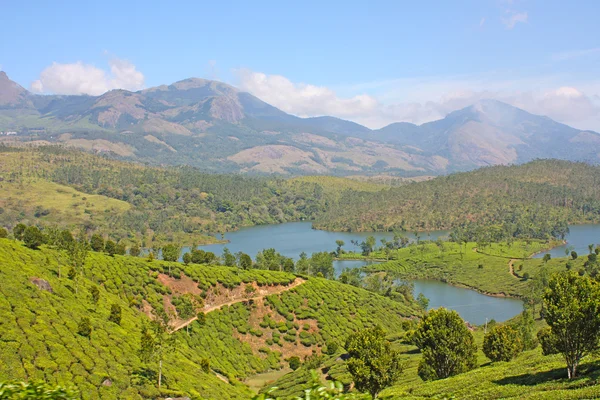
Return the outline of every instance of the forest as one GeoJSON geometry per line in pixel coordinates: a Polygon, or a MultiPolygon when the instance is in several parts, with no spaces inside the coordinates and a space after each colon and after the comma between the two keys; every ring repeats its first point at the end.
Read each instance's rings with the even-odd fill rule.
{"type": "Polygon", "coordinates": [[[287,179],[203,173],[192,167],[153,167],[116,161],[109,158],[54,146],[23,148],[0,146],[0,224],[11,228],[20,222],[41,226],[57,224],[75,231],[83,227],[88,232],[96,232],[117,242],[121,239],[127,245],[150,247],[170,242],[187,245],[217,242],[223,233],[247,226],[305,220],[311,220],[316,229],[344,231],[426,231],[452,229],[456,240],[491,241],[511,238],[563,238],[572,223],[597,222],[600,218],[600,168],[586,164],[552,160],[540,160],[517,166],[496,166],[465,173],[459,173],[420,182],[407,182],[399,186],[389,186],[368,181],[320,176],[287,179]]]}

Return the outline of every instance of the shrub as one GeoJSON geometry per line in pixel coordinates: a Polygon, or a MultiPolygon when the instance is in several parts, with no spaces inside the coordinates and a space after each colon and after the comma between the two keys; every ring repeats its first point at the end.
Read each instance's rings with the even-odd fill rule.
{"type": "Polygon", "coordinates": [[[24,231],[23,236],[23,240],[25,245],[29,248],[33,249],[37,249],[43,242],[43,236],[41,232],[38,228],[34,226],[30,226],[24,231]]]}
{"type": "Polygon", "coordinates": [[[78,325],[78,329],[77,333],[82,336],[87,337],[89,338],[91,334],[92,330],[92,328],[90,320],[88,317],[82,317],[78,325]]]}
{"type": "Polygon", "coordinates": [[[109,314],[108,320],[116,324],[120,325],[121,321],[122,313],[121,307],[119,304],[113,303],[112,305],[111,303],[110,316],[109,314]]]}
{"type": "Polygon", "coordinates": [[[8,237],[8,233],[7,229],[0,227],[0,238],[6,238],[8,237]]]}
{"type": "Polygon", "coordinates": [[[293,370],[295,371],[296,370],[301,366],[301,361],[299,357],[297,356],[293,356],[288,359],[289,364],[289,367],[293,370]]]}
{"type": "Polygon", "coordinates": [[[422,351],[423,356],[418,368],[418,374],[424,380],[443,379],[473,369],[476,365],[476,346],[472,335],[461,318],[456,311],[451,311],[444,308],[429,311],[419,324],[415,337],[416,344],[422,351]]]}
{"type": "Polygon", "coordinates": [[[483,352],[491,361],[509,361],[518,355],[522,351],[523,347],[521,340],[517,331],[507,325],[495,326],[485,335],[483,345],[483,352]]]}

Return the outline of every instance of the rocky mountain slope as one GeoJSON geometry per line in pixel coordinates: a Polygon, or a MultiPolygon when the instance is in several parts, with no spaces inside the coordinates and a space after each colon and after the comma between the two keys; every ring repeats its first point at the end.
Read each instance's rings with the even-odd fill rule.
{"type": "Polygon", "coordinates": [[[0,131],[18,132],[18,139],[61,143],[97,152],[109,152],[124,158],[159,164],[191,164],[211,171],[292,174],[350,174],[387,173],[409,176],[438,174],[496,164],[518,163],[546,157],[596,162],[600,161],[600,134],[588,131],[581,131],[496,101],[486,100],[450,114],[444,119],[419,126],[407,123],[396,123],[378,130],[371,130],[358,124],[332,117],[300,118],[286,113],[249,94],[223,83],[193,78],[136,92],[114,90],[99,96],[68,96],[32,94],[10,79],[3,71],[0,75],[0,131]]]}

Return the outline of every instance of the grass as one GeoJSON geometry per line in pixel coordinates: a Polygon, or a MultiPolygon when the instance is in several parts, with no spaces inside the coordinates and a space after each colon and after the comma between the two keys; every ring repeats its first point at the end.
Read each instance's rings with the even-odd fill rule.
{"type": "MultiPolygon", "coordinates": [[[[419,279],[435,279],[455,285],[472,288],[486,294],[513,296],[519,297],[524,295],[528,286],[527,282],[512,275],[509,270],[509,263],[510,259],[526,260],[531,266],[542,261],[528,261],[527,257],[548,247],[552,247],[554,243],[533,240],[531,241],[518,241],[511,244],[497,243],[478,249],[476,243],[469,243],[462,245],[452,242],[435,243],[425,242],[394,251],[390,255],[390,261],[370,265],[364,268],[370,272],[392,272],[406,278],[419,279]]],[[[353,253],[343,254],[341,258],[364,258],[360,255],[353,253]]],[[[386,256],[380,252],[375,252],[372,257],[381,259],[386,256]]],[[[514,265],[518,265],[523,261],[517,261],[514,265]]]]}
{"type": "Polygon", "coordinates": [[[10,209],[18,207],[28,213],[34,213],[36,209],[47,210],[49,214],[38,218],[42,221],[54,224],[61,221],[70,224],[82,224],[88,221],[100,220],[98,223],[105,219],[125,212],[132,207],[126,202],[100,195],[88,194],[78,191],[70,187],[40,179],[31,179],[22,183],[5,181],[0,184],[0,207],[10,209]]]}

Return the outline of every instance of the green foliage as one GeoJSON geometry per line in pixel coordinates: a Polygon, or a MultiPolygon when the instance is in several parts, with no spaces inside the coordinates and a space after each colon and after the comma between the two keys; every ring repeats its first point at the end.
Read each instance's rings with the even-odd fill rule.
{"type": "Polygon", "coordinates": [[[104,252],[108,254],[110,256],[112,256],[117,253],[115,252],[117,251],[115,242],[111,240],[107,240],[105,243],[104,252]]]}
{"type": "Polygon", "coordinates": [[[103,237],[99,234],[93,234],[91,237],[90,241],[90,245],[92,250],[98,252],[104,251],[105,246],[103,237]]]}
{"type": "Polygon", "coordinates": [[[97,304],[100,298],[100,292],[97,286],[98,285],[93,285],[89,288],[90,296],[91,300],[93,304],[97,304]]]}
{"type": "Polygon", "coordinates": [[[456,311],[450,311],[444,308],[439,308],[428,312],[418,325],[415,340],[423,355],[422,359],[419,365],[419,376],[424,380],[430,380],[441,379],[468,371],[476,366],[476,347],[473,336],[462,319],[456,311]]]}
{"type": "Polygon", "coordinates": [[[483,345],[483,352],[491,361],[509,361],[516,357],[523,349],[523,345],[519,333],[509,325],[498,325],[491,328],[489,332],[485,335],[483,345]]]}
{"type": "Polygon", "coordinates": [[[25,245],[32,249],[36,249],[43,244],[43,237],[41,231],[35,226],[31,226],[26,228],[22,236],[25,245]]]}
{"type": "Polygon", "coordinates": [[[333,355],[337,353],[339,346],[337,342],[332,340],[326,342],[326,353],[329,355],[333,355]]]}
{"type": "Polygon", "coordinates": [[[138,257],[141,253],[141,249],[139,245],[136,243],[131,246],[129,250],[129,254],[134,257],[138,257]]]}
{"type": "Polygon", "coordinates": [[[8,236],[8,230],[2,227],[0,227],[0,239],[7,238],[8,236]]]}
{"type": "Polygon", "coordinates": [[[108,321],[112,322],[118,325],[122,324],[121,323],[122,314],[122,310],[120,305],[116,303],[112,303],[110,309],[110,313],[108,319],[108,321]]]}
{"type": "Polygon", "coordinates": [[[20,223],[13,228],[13,236],[18,240],[23,240],[23,236],[25,231],[27,228],[26,224],[20,223]]]}
{"type": "Polygon", "coordinates": [[[555,354],[559,354],[560,352],[559,344],[556,336],[552,334],[552,329],[548,326],[538,331],[537,336],[542,348],[542,353],[546,356],[555,354]]]}
{"type": "Polygon", "coordinates": [[[92,332],[92,328],[91,323],[89,318],[85,317],[82,317],[78,325],[77,333],[82,336],[87,337],[89,338],[92,332]]]}
{"type": "MultiPolygon", "coordinates": [[[[492,239],[486,242],[502,240],[513,237],[546,239],[551,236],[559,238],[566,233],[567,223],[598,221],[600,213],[600,192],[594,190],[600,175],[600,168],[586,164],[552,160],[538,160],[522,165],[489,167],[466,173],[453,174],[426,181],[375,192],[356,191],[348,190],[333,207],[329,207],[315,222],[315,228],[342,231],[397,231],[417,229],[421,231],[440,230],[458,228],[469,233],[479,229],[492,239]]],[[[467,233],[467,240],[473,241],[477,235],[467,233]]]]}
{"type": "Polygon", "coordinates": [[[200,361],[200,366],[201,370],[205,373],[209,373],[211,372],[210,365],[210,360],[207,358],[205,358],[200,361]]]}
{"type": "Polygon", "coordinates": [[[597,282],[586,276],[581,277],[572,272],[556,273],[549,281],[548,288],[544,296],[545,318],[556,341],[556,347],[563,355],[567,364],[568,376],[573,379],[576,375],[577,367],[582,359],[591,352],[597,349],[600,336],[600,286],[597,282]]]}
{"type": "Polygon", "coordinates": [[[14,381],[12,382],[0,382],[0,400],[75,400],[80,398],[78,393],[75,390],[58,385],[56,386],[41,382],[22,382],[14,381]]]}
{"type": "Polygon", "coordinates": [[[379,392],[383,389],[393,384],[399,377],[403,369],[399,353],[391,348],[390,342],[386,340],[384,331],[378,326],[372,328],[363,330],[349,336],[346,342],[345,347],[350,357],[347,362],[348,370],[352,374],[356,387],[360,391],[370,393],[373,398],[376,398],[379,392]]]}
{"type": "Polygon", "coordinates": [[[429,306],[429,300],[423,293],[419,293],[416,300],[417,300],[417,303],[425,312],[429,306]]]}
{"type": "Polygon", "coordinates": [[[168,244],[162,248],[162,254],[163,260],[173,262],[178,261],[181,251],[180,247],[174,244],[168,244]]]}
{"type": "Polygon", "coordinates": [[[301,361],[299,357],[297,356],[293,356],[288,359],[289,366],[294,371],[301,367],[301,361]]]}

